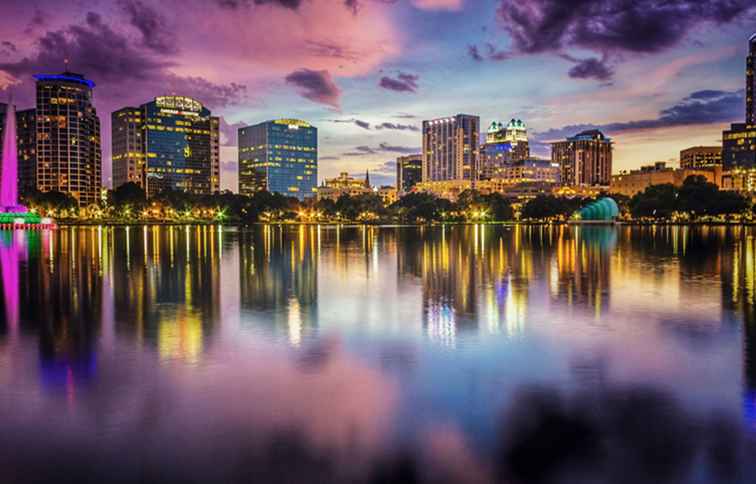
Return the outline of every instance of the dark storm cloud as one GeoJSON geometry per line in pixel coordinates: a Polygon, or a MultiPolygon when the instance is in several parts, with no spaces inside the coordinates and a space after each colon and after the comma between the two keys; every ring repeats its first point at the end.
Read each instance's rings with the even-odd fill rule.
{"type": "Polygon", "coordinates": [[[176,40],[172,30],[167,24],[164,16],[154,9],[140,0],[121,0],[120,4],[124,11],[127,15],[132,26],[136,28],[142,35],[144,45],[158,53],[165,54],[173,54],[177,52],[176,40]]]}
{"type": "Polygon", "coordinates": [[[568,126],[543,132],[537,134],[537,140],[544,141],[562,139],[588,129],[599,129],[609,134],[635,130],[664,128],[699,124],[724,123],[736,121],[742,117],[742,107],[744,103],[744,90],[734,91],[703,90],[692,93],[676,104],[662,110],[657,118],[625,122],[610,123],[602,125],[585,124],[568,126]]]}
{"type": "Polygon", "coordinates": [[[570,69],[568,73],[570,77],[578,79],[595,79],[603,81],[609,81],[613,76],[613,71],[611,67],[607,65],[605,59],[591,58],[586,59],[575,59],[576,65],[570,69]]]}
{"type": "Polygon", "coordinates": [[[552,51],[567,47],[579,47],[602,51],[620,51],[646,53],[661,51],[678,43],[694,27],[704,22],[727,23],[748,12],[756,10],[756,5],[750,0],[669,0],[662,2],[654,0],[502,0],[498,10],[498,17],[505,30],[510,34],[516,51],[523,53],[535,53],[552,51]]]}
{"type": "Polygon", "coordinates": [[[162,69],[171,66],[170,62],[157,60],[131,45],[125,37],[114,31],[102,21],[101,15],[91,12],[86,15],[85,22],[80,25],[73,25],[64,30],[50,31],[38,39],[36,53],[13,63],[0,63],[0,69],[18,78],[26,78],[36,73],[48,71],[58,71],[62,69],[64,59],[70,59],[72,69],[82,72],[101,81],[116,82],[139,80],[156,76],[162,69]]]}
{"type": "Polygon", "coordinates": [[[286,76],[286,82],[295,86],[303,97],[317,103],[325,104],[338,109],[340,100],[341,90],[333,81],[328,71],[324,70],[319,71],[303,68],[295,71],[286,76]]]}
{"type": "Polygon", "coordinates": [[[218,85],[200,77],[183,77],[175,75],[168,70],[174,64],[153,55],[154,49],[143,45],[135,45],[124,35],[115,31],[96,13],[88,12],[82,24],[72,25],[65,29],[45,32],[37,41],[36,50],[29,55],[15,62],[0,63],[0,70],[5,71],[23,82],[31,83],[32,75],[42,72],[60,72],[64,67],[64,59],[69,59],[69,69],[85,74],[99,84],[98,91],[105,92],[112,102],[117,100],[122,106],[130,100],[141,102],[153,98],[156,92],[178,92],[198,99],[210,107],[222,107],[238,103],[246,97],[246,87],[238,84],[218,85]]]}
{"type": "MultiPolygon", "coordinates": [[[[498,20],[511,39],[512,47],[510,52],[502,52],[502,56],[560,52],[572,48],[592,50],[602,55],[602,60],[591,58],[581,60],[569,71],[570,77],[585,79],[590,78],[605,81],[611,78],[613,72],[607,63],[607,55],[616,60],[623,54],[650,54],[660,52],[679,44],[695,27],[708,22],[718,25],[729,23],[756,11],[756,3],[750,0],[648,0],[501,0],[497,13],[498,20]]],[[[468,53],[475,59],[474,52],[480,58],[486,57],[468,47],[468,53]]]]}
{"type": "Polygon", "coordinates": [[[381,78],[379,85],[382,88],[399,92],[413,92],[411,93],[417,92],[419,76],[411,74],[400,72],[396,78],[393,78],[385,76],[381,78]]]}

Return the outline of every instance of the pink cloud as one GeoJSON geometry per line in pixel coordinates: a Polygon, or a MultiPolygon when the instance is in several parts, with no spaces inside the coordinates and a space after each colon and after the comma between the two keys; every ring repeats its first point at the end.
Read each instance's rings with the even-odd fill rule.
{"type": "Polygon", "coordinates": [[[463,6],[463,0],[412,0],[412,3],[415,7],[426,10],[461,10],[463,6]]]}

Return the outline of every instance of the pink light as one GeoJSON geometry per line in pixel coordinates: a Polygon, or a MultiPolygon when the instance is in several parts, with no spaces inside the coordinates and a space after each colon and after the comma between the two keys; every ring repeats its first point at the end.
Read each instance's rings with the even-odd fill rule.
{"type": "Polygon", "coordinates": [[[16,207],[18,204],[17,191],[17,169],[18,161],[17,156],[16,133],[16,123],[15,106],[9,103],[6,112],[3,144],[2,165],[0,176],[0,207],[8,211],[10,207],[16,207]]]}

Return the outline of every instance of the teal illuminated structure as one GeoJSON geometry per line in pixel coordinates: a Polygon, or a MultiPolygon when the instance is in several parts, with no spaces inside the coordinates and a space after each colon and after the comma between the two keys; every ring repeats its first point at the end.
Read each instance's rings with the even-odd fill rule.
{"type": "Polygon", "coordinates": [[[612,222],[619,214],[619,208],[617,204],[612,198],[606,197],[590,204],[580,210],[576,214],[576,220],[590,222],[612,222]]]}

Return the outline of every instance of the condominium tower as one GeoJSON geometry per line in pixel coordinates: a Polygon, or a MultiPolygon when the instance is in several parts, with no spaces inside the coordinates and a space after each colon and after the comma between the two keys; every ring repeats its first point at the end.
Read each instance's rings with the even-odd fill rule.
{"type": "Polygon", "coordinates": [[[611,182],[612,164],[612,140],[608,138],[599,130],[588,130],[580,133],[563,141],[552,143],[552,162],[561,165],[561,183],[566,186],[609,186],[611,182]]]}
{"type": "MultiPolygon", "coordinates": [[[[19,132],[34,130],[34,156],[26,160],[20,159],[20,175],[34,177],[34,183],[25,181],[21,184],[35,185],[38,191],[58,191],[71,195],[82,206],[99,203],[101,196],[101,168],[102,162],[100,128],[100,121],[93,104],[93,94],[94,82],[79,74],[66,72],[56,75],[36,75],[36,111],[32,127],[27,116],[26,125],[21,120],[19,132]]],[[[31,138],[29,134],[27,149],[31,150],[31,138]]]]}
{"type": "Polygon", "coordinates": [[[480,122],[480,117],[463,114],[459,114],[452,117],[423,121],[423,157],[422,180],[426,182],[431,181],[468,180],[475,181],[478,177],[480,122]]]}

